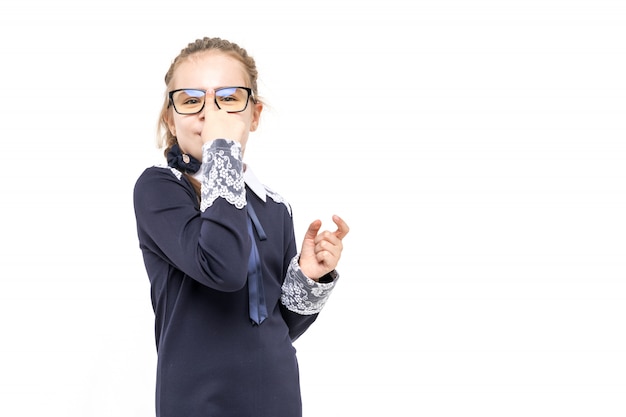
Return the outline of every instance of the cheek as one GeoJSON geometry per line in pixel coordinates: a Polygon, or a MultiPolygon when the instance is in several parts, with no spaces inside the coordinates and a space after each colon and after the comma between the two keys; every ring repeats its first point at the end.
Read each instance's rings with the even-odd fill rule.
{"type": "Polygon", "coordinates": [[[187,119],[178,117],[174,117],[173,122],[170,129],[173,134],[178,137],[183,136],[187,136],[191,130],[191,125],[187,119]]]}
{"type": "Polygon", "coordinates": [[[258,119],[255,118],[253,113],[250,114],[245,116],[244,120],[243,120],[247,127],[247,131],[252,132],[256,131],[256,130],[258,126],[258,119]]]}

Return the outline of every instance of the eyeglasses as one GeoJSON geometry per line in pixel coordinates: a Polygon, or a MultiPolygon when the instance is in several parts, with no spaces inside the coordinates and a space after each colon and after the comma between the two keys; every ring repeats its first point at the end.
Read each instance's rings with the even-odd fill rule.
{"type": "MultiPolygon", "coordinates": [[[[197,114],[204,109],[206,96],[206,90],[196,89],[179,89],[168,92],[170,103],[178,114],[185,115],[197,114]]],[[[252,89],[245,87],[223,87],[215,90],[214,101],[218,108],[226,111],[230,113],[242,112],[246,109],[252,93],[252,89]]]]}

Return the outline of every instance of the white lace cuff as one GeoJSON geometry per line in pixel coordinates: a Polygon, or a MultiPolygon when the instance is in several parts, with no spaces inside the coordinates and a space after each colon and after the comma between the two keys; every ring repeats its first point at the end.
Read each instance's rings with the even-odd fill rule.
{"type": "Polygon", "coordinates": [[[203,145],[203,154],[201,170],[201,204],[200,209],[203,213],[218,197],[222,197],[239,209],[243,208],[246,204],[245,185],[243,175],[243,166],[241,148],[239,143],[231,140],[221,139],[216,139],[203,145]]]}
{"type": "Polygon", "coordinates": [[[319,313],[321,311],[337,281],[338,277],[332,282],[328,283],[319,283],[305,276],[298,264],[299,254],[292,259],[287,272],[282,288],[281,302],[288,309],[293,312],[303,315],[311,315],[319,313]]]}

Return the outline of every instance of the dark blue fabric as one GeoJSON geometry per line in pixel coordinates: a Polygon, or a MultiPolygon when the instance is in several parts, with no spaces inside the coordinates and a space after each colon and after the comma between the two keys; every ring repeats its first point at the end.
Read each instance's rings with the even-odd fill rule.
{"type": "Polygon", "coordinates": [[[317,315],[305,316],[291,312],[280,303],[281,287],[290,261],[297,251],[291,215],[285,206],[270,199],[264,202],[247,189],[248,209],[239,209],[219,197],[205,212],[200,212],[198,200],[191,183],[185,177],[177,178],[169,168],[151,167],[144,171],[135,184],[134,201],[139,243],[150,284],[151,298],[155,316],[155,338],[158,356],[155,400],[157,417],[239,417],[244,416],[267,417],[301,417],[301,401],[296,351],[292,344],[315,320],[317,315]],[[248,269],[251,241],[248,231],[248,210],[254,209],[267,239],[257,241],[268,318],[259,326],[251,325],[249,314],[248,269]]]}

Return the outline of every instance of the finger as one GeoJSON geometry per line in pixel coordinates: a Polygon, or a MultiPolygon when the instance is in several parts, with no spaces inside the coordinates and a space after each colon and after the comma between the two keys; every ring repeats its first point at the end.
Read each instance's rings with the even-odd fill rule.
{"type": "Polygon", "coordinates": [[[341,254],[343,248],[341,244],[337,245],[332,244],[328,241],[324,241],[316,245],[315,249],[315,253],[318,254],[326,253],[334,257],[339,257],[341,254]]]}
{"type": "Polygon", "coordinates": [[[305,234],[304,239],[310,239],[314,240],[317,235],[319,230],[320,230],[322,222],[319,219],[314,221],[309,225],[309,228],[305,234]]]}
{"type": "Polygon", "coordinates": [[[336,246],[340,246],[342,245],[342,241],[336,234],[336,232],[331,232],[327,230],[326,230],[322,232],[318,232],[318,234],[315,238],[315,243],[318,244],[323,242],[327,242],[332,245],[336,246]]]}
{"type": "Polygon", "coordinates": [[[333,259],[333,255],[326,251],[322,251],[324,252],[320,252],[316,253],[316,260],[320,263],[326,265],[331,263],[330,261],[333,259]]]}
{"type": "Polygon", "coordinates": [[[333,215],[332,219],[334,223],[338,226],[337,230],[334,232],[335,236],[339,238],[340,240],[344,238],[348,233],[350,229],[349,228],[347,224],[342,218],[337,215],[333,215]]]}
{"type": "Polygon", "coordinates": [[[335,269],[337,265],[340,258],[340,255],[335,254],[329,251],[323,251],[315,254],[317,262],[331,269],[335,269]]]}
{"type": "Polygon", "coordinates": [[[215,104],[215,91],[211,89],[206,91],[204,110],[205,114],[209,113],[210,112],[214,112],[219,110],[215,104]]]}

